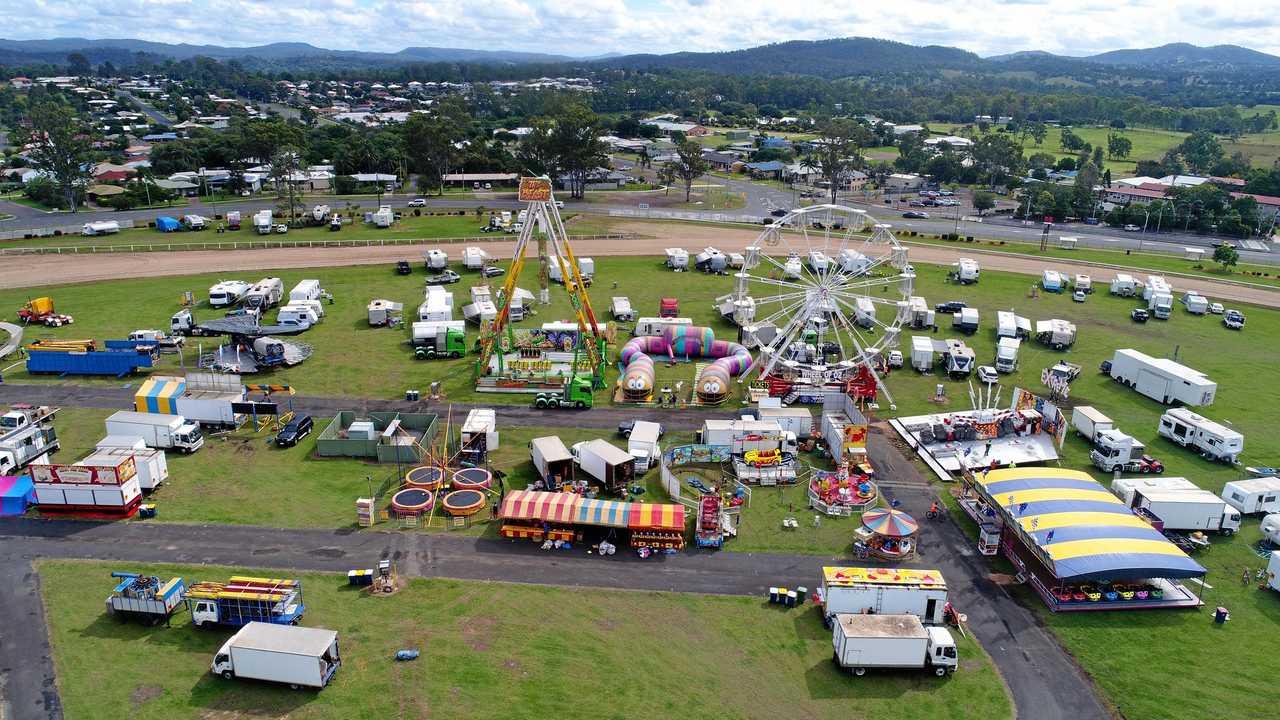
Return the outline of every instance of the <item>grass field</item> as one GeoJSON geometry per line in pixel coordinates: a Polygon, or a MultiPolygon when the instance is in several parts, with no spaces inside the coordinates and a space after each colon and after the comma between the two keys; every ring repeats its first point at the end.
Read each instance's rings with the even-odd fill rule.
{"type": "MultiPolygon", "coordinates": [[[[225,681],[209,673],[209,663],[230,630],[194,630],[180,615],[170,628],[124,624],[105,615],[102,606],[115,565],[90,562],[41,561],[39,567],[62,702],[69,720],[108,718],[327,718],[448,717],[460,720],[527,717],[572,719],[678,717],[754,718],[777,717],[884,719],[1009,718],[1013,711],[994,668],[970,638],[959,638],[960,670],[945,679],[910,671],[875,673],[856,679],[832,665],[830,638],[813,606],[787,610],[769,606],[759,598],[596,590],[415,579],[394,596],[374,596],[347,588],[344,576],[301,574],[307,608],[305,625],[337,630],[343,662],[329,687],[318,692],[248,681],[225,681]],[[417,662],[395,663],[393,654],[404,647],[422,651],[417,662]]],[[[211,580],[254,571],[238,568],[165,566],[129,569],[211,580]]]]}

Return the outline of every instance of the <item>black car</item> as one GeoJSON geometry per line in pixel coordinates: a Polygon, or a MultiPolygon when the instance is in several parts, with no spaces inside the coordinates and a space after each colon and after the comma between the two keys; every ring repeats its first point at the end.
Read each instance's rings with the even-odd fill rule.
{"type": "Polygon", "coordinates": [[[902,217],[908,219],[928,219],[929,216],[928,213],[919,211],[907,211],[902,214],[902,217]]]}
{"type": "Polygon", "coordinates": [[[788,214],[789,210],[781,208],[776,209],[772,210],[770,214],[775,217],[782,217],[788,214]]]}
{"type": "MultiPolygon", "coordinates": [[[[626,420],[619,423],[617,430],[618,435],[623,438],[629,438],[632,433],[636,420],[626,420]]],[[[665,428],[659,423],[659,437],[661,438],[665,432],[665,428]]]]}
{"type": "Polygon", "coordinates": [[[1143,323],[1147,322],[1150,318],[1150,314],[1148,310],[1140,308],[1137,308],[1131,311],[1131,318],[1134,322],[1143,323]]]}
{"type": "Polygon", "coordinates": [[[275,444],[279,447],[288,447],[295,446],[301,440],[311,433],[313,429],[313,419],[308,415],[300,415],[295,417],[281,429],[275,438],[275,444]]]}
{"type": "Polygon", "coordinates": [[[967,307],[966,303],[963,301],[949,301],[935,305],[935,311],[940,314],[954,314],[967,307]]]}
{"type": "Polygon", "coordinates": [[[397,274],[404,275],[412,274],[412,268],[410,262],[402,260],[396,263],[396,270],[397,274]]]}

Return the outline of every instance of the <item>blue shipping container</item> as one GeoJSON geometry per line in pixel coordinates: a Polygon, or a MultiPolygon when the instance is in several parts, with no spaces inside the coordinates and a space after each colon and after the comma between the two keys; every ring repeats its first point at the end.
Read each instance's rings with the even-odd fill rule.
{"type": "Polygon", "coordinates": [[[79,352],[44,351],[30,351],[26,365],[27,372],[36,373],[52,373],[82,375],[109,375],[122,376],[132,373],[141,368],[151,368],[154,364],[154,356],[148,352],[138,352],[131,350],[118,350],[79,352]]]}

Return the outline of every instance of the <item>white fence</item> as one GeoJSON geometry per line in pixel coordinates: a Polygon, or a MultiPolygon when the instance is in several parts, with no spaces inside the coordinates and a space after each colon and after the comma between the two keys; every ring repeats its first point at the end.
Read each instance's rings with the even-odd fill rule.
{"type": "MultiPolygon", "coordinates": [[[[25,229],[0,232],[0,240],[17,240],[70,235],[80,237],[85,223],[75,225],[25,229]]],[[[135,227],[134,220],[130,219],[117,220],[121,229],[131,228],[135,227]]],[[[85,215],[86,223],[94,221],[92,217],[85,215]]]]}
{"type": "Polygon", "coordinates": [[[766,218],[759,216],[739,214],[690,211],[681,211],[657,209],[643,209],[615,208],[608,211],[610,217],[623,217],[653,219],[664,219],[705,222],[730,223],[762,224],[766,218]]]}

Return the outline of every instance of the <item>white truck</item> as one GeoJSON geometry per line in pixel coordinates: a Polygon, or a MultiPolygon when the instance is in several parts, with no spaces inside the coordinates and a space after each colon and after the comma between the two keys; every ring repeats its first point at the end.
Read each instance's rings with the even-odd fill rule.
{"type": "Polygon", "coordinates": [[[1189,491],[1198,492],[1202,489],[1185,477],[1166,477],[1137,476],[1133,477],[1118,477],[1113,480],[1110,487],[1111,491],[1124,503],[1130,507],[1134,507],[1136,495],[1140,492],[1155,491],[1189,491]]]}
{"type": "Polygon", "coordinates": [[[1134,349],[1117,349],[1107,370],[1112,378],[1150,398],[1167,405],[1178,404],[1193,406],[1206,406],[1212,404],[1216,394],[1217,384],[1200,372],[1169,359],[1152,357],[1134,349]]]}
{"type": "Polygon", "coordinates": [[[979,312],[977,308],[970,307],[966,307],[953,314],[953,319],[952,328],[962,333],[970,335],[974,334],[978,330],[979,324],[979,312]]]}
{"type": "Polygon", "coordinates": [[[615,296],[611,298],[611,313],[614,319],[620,321],[629,322],[635,319],[636,314],[628,298],[624,296],[615,296]]]}
{"type": "Polygon", "coordinates": [[[957,262],[953,263],[950,277],[957,282],[965,285],[979,282],[980,270],[979,262],[971,258],[959,258],[957,262]]]}
{"type": "Polygon", "coordinates": [[[1179,299],[1189,314],[1199,315],[1203,315],[1208,312],[1209,304],[1209,300],[1195,291],[1188,291],[1179,299]]]}
{"type": "Polygon", "coordinates": [[[843,613],[852,614],[872,613],[893,615],[904,614],[916,616],[925,624],[942,624],[944,620],[944,609],[948,601],[948,588],[939,570],[824,567],[820,594],[825,621],[831,624],[835,615],[843,613]]]}
{"type": "Polygon", "coordinates": [[[998,338],[1015,338],[1022,339],[1029,338],[1032,333],[1032,325],[1028,318],[1016,315],[1013,311],[997,311],[997,326],[996,333],[998,338]]]}
{"type": "Polygon", "coordinates": [[[659,443],[661,427],[657,422],[639,420],[634,423],[628,439],[628,452],[634,459],[635,472],[640,475],[646,472],[661,459],[662,449],[659,443]]]}
{"type": "Polygon", "coordinates": [[[1064,350],[1074,344],[1076,337],[1076,327],[1074,323],[1060,319],[1053,319],[1044,321],[1037,321],[1036,326],[1036,337],[1037,341],[1059,351],[1064,350]]]}
{"type": "Polygon", "coordinates": [[[0,416],[0,475],[12,475],[33,462],[43,461],[46,455],[57,450],[61,446],[51,421],[58,410],[43,406],[35,408],[15,408],[0,416]]]}
{"type": "Polygon", "coordinates": [[[254,214],[253,219],[253,225],[258,235],[270,235],[273,229],[273,220],[271,210],[261,210],[254,214]]]}
{"type": "Polygon", "coordinates": [[[955,671],[958,665],[958,653],[953,637],[946,628],[935,626],[925,627],[915,615],[865,614],[838,613],[835,617],[832,627],[833,659],[836,664],[858,676],[865,675],[868,668],[928,668],[940,677],[955,671]]]}
{"type": "Polygon", "coordinates": [[[279,277],[266,277],[253,285],[244,295],[243,302],[247,307],[265,310],[279,304],[284,297],[284,283],[279,277]]]}
{"type": "Polygon", "coordinates": [[[147,447],[163,450],[179,450],[185,453],[193,453],[203,447],[204,438],[199,424],[189,421],[181,415],[159,414],[129,411],[119,411],[106,418],[105,427],[108,436],[123,436],[140,438],[147,447]]]}
{"type": "Polygon", "coordinates": [[[230,307],[238,303],[251,286],[248,282],[237,280],[222,280],[210,287],[208,294],[208,300],[211,307],[230,307]]]}
{"type": "Polygon", "coordinates": [[[287,684],[294,689],[306,687],[319,689],[325,687],[341,664],[337,631],[324,629],[253,621],[245,625],[220,647],[211,664],[211,671],[227,680],[242,678],[287,684]]]}
{"type": "Polygon", "coordinates": [[[574,480],[574,457],[558,436],[546,436],[532,439],[529,444],[531,460],[537,472],[547,489],[556,490],[564,483],[574,480]]]}
{"type": "Polygon", "coordinates": [[[98,442],[94,452],[82,462],[93,465],[103,461],[109,464],[112,458],[133,457],[136,471],[136,478],[142,491],[147,492],[153,490],[168,479],[169,475],[166,456],[163,450],[151,449],[146,446],[141,438],[133,436],[108,435],[98,442]]]}
{"type": "Polygon", "coordinates": [[[1272,513],[1280,513],[1280,476],[1250,478],[1226,483],[1220,496],[1227,502],[1245,514],[1272,513]]]}
{"type": "Polygon", "coordinates": [[[1106,472],[1122,471],[1144,473],[1162,473],[1164,469],[1163,465],[1146,454],[1144,444],[1131,436],[1117,429],[1112,429],[1097,433],[1094,439],[1094,447],[1090,454],[1090,459],[1095,466],[1106,472]]]}
{"type": "Polygon", "coordinates": [[[578,466],[590,476],[602,484],[607,491],[614,492],[624,491],[635,478],[635,458],[627,452],[602,439],[574,443],[570,449],[578,466]]]}
{"type": "Polygon", "coordinates": [[[97,221],[85,223],[82,228],[82,235],[90,237],[118,233],[121,228],[117,221],[112,220],[110,221],[97,221]]]}
{"type": "Polygon", "coordinates": [[[1241,433],[1200,415],[1186,408],[1174,408],[1166,411],[1160,418],[1157,430],[1159,435],[1167,438],[1180,445],[1197,450],[1207,459],[1234,464],[1243,450],[1244,438],[1241,433]]]}
{"type": "Polygon", "coordinates": [[[1129,505],[1158,529],[1164,531],[1207,531],[1218,532],[1226,536],[1233,535],[1241,527],[1241,513],[1211,492],[1204,490],[1178,490],[1144,489],[1135,491],[1129,505]]]}
{"type": "Polygon", "coordinates": [[[1017,361],[1021,340],[1015,337],[1000,337],[998,340],[994,364],[997,371],[1003,373],[1013,373],[1017,367],[1017,361]]]}
{"type": "Polygon", "coordinates": [[[1115,278],[1111,281],[1109,289],[1110,294],[1123,297],[1135,297],[1137,290],[1137,283],[1133,276],[1126,273],[1118,273],[1115,278]]]}
{"type": "Polygon", "coordinates": [[[1111,419],[1091,406],[1077,406],[1072,410],[1071,421],[1071,427],[1082,436],[1091,444],[1095,443],[1097,436],[1104,432],[1115,429],[1115,424],[1111,419]]]}
{"type": "Polygon", "coordinates": [[[1155,318],[1165,320],[1169,319],[1172,313],[1173,299],[1173,289],[1162,276],[1154,275],[1149,275],[1143,289],[1143,297],[1148,303],[1148,309],[1155,318]]]}

